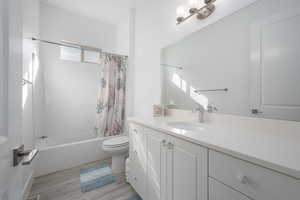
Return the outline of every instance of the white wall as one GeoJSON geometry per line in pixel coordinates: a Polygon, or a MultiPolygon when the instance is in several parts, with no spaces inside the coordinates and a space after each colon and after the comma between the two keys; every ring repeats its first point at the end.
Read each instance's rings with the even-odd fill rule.
{"type": "Polygon", "coordinates": [[[135,67],[134,63],[135,49],[134,41],[135,33],[135,8],[131,8],[129,14],[130,12],[129,16],[122,21],[120,23],[117,27],[117,43],[116,52],[119,54],[124,55],[128,55],[127,81],[126,102],[126,117],[131,116],[133,115],[134,103],[134,79],[135,67]]]}
{"type": "Polygon", "coordinates": [[[254,2],[256,0],[219,0],[216,2],[217,8],[215,13],[207,19],[203,21],[192,19],[185,23],[179,26],[176,26],[176,6],[189,4],[187,0],[168,0],[162,1],[158,0],[148,1],[142,0],[144,1],[137,1],[135,40],[135,78],[134,111],[136,115],[148,115],[152,113],[152,105],[155,104],[160,103],[161,96],[160,67],[160,49],[198,30],[207,25],[217,21],[221,18],[230,14],[254,2]]]}
{"type": "MultiPolygon", "coordinates": [[[[90,138],[93,134],[93,130],[95,117],[96,99],[100,80],[99,77],[100,65],[91,64],[87,64],[65,61],[59,59],[59,47],[53,45],[41,44],[41,65],[44,69],[45,89],[45,122],[43,135],[48,136],[60,143],[62,143],[90,138]]],[[[103,23],[99,21],[76,15],[67,11],[43,4],[41,4],[41,19],[40,24],[41,38],[48,40],[55,41],[67,40],[101,48],[107,51],[116,51],[117,27],[103,23]]]]}
{"type": "MultiPolygon", "coordinates": [[[[37,43],[30,40],[29,38],[34,36],[37,37],[39,36],[39,0],[28,0],[26,1],[22,1],[23,11],[23,78],[32,82],[33,82],[34,86],[30,84],[23,85],[23,98],[22,131],[22,138],[26,149],[33,149],[35,145],[35,131],[41,131],[42,115],[42,98],[39,97],[43,94],[42,77],[42,72],[38,68],[37,62],[33,63],[32,54],[33,52],[37,57],[39,53],[39,47],[37,43]],[[32,120],[36,117],[36,121],[32,120]],[[34,88],[34,94],[33,91],[33,86],[34,88]]],[[[25,190],[30,189],[31,183],[33,176],[35,163],[33,162],[32,164],[27,166],[23,166],[23,179],[24,193],[29,192],[25,190]]]]}
{"type": "Polygon", "coordinates": [[[129,30],[130,22],[130,18],[128,17],[124,18],[117,26],[116,35],[116,51],[118,54],[127,55],[129,54],[130,34],[130,28],[129,30]]]}

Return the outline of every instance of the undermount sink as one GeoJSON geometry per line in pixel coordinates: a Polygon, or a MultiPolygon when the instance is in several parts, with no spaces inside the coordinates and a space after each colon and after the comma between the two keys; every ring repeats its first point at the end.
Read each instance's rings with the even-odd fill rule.
{"type": "Polygon", "coordinates": [[[167,125],[173,128],[178,129],[189,131],[199,131],[204,130],[203,126],[200,124],[188,122],[168,122],[167,125]]]}

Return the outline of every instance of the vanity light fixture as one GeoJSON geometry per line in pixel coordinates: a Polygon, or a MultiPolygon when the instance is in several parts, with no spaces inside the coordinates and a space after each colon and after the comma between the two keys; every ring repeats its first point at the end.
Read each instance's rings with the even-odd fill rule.
{"type": "Polygon", "coordinates": [[[206,18],[212,14],[215,10],[215,6],[213,3],[217,0],[200,0],[202,1],[196,0],[190,0],[189,4],[190,6],[188,13],[186,14],[184,7],[180,6],[177,9],[177,25],[181,24],[182,23],[195,15],[197,16],[197,19],[202,20],[206,18]]]}

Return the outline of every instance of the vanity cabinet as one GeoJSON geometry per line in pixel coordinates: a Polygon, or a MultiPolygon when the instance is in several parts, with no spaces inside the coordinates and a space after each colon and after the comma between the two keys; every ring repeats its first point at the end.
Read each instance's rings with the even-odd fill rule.
{"type": "Polygon", "coordinates": [[[131,184],[139,193],[143,198],[146,194],[146,173],[147,163],[146,151],[147,151],[146,147],[147,143],[146,133],[144,132],[144,128],[138,125],[134,124],[130,124],[129,128],[130,140],[130,148],[129,152],[130,160],[130,171],[129,180],[131,184]]]}
{"type": "Polygon", "coordinates": [[[202,147],[147,128],[141,128],[137,129],[142,132],[142,143],[137,143],[135,130],[137,126],[132,124],[130,131],[130,136],[134,138],[131,143],[131,152],[130,157],[134,171],[132,171],[130,181],[135,190],[142,196],[143,200],[180,200],[184,199],[193,200],[207,200],[207,178],[208,174],[207,163],[208,150],[202,147]],[[137,153],[144,153],[138,157],[146,158],[145,162],[146,166],[145,171],[143,170],[136,171],[138,166],[142,166],[145,164],[140,164],[141,161],[137,161],[136,149],[144,149],[144,151],[140,151],[137,153]],[[134,179],[140,180],[140,178],[144,178],[146,183],[142,181],[139,182],[134,179]],[[141,171],[145,174],[140,174],[141,171]],[[146,184],[143,186],[140,184],[146,184]]]}
{"type": "Polygon", "coordinates": [[[234,157],[225,153],[213,150],[202,146],[160,131],[131,123],[130,126],[130,158],[131,162],[130,166],[131,170],[129,180],[133,187],[141,196],[145,200],[300,200],[300,180],[265,167],[243,160],[234,157]]]}

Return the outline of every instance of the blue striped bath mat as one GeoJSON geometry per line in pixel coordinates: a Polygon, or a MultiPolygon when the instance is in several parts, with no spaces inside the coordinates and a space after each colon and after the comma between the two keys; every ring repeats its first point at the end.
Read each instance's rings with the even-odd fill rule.
{"type": "Polygon", "coordinates": [[[137,194],[133,196],[128,199],[129,200],[142,200],[142,198],[138,195],[137,194]]]}
{"type": "Polygon", "coordinates": [[[112,174],[112,170],[108,164],[97,164],[99,165],[88,166],[80,169],[80,183],[81,191],[84,192],[88,192],[101,187],[115,182],[115,178],[112,174]]]}
{"type": "MultiPolygon", "coordinates": [[[[112,171],[109,165],[107,164],[97,164],[90,166],[84,167],[80,169],[80,183],[81,191],[84,192],[88,192],[102,187],[106,185],[114,183],[117,179],[113,176],[112,171]]],[[[139,195],[135,193],[134,195],[127,199],[130,200],[142,200],[142,199],[139,195]]]]}

